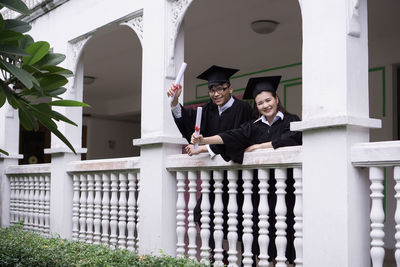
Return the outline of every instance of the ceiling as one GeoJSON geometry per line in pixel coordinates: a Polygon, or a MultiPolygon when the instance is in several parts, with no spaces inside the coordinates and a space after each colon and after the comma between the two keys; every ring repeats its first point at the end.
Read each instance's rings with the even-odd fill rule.
{"type": "MultiPolygon", "coordinates": [[[[249,72],[272,66],[301,62],[301,49],[302,41],[300,8],[297,1],[291,0],[253,0],[243,1],[221,0],[195,0],[188,9],[184,19],[185,45],[185,61],[189,66],[185,74],[185,84],[192,85],[201,82],[194,77],[213,64],[238,68],[249,72]],[[250,22],[261,19],[275,20],[280,23],[276,31],[271,34],[263,35],[257,34],[250,29],[250,22]]],[[[85,75],[97,77],[92,85],[85,85],[84,92],[84,101],[95,107],[84,112],[98,114],[121,117],[140,113],[141,68],[142,54],[140,41],[132,30],[124,25],[106,33],[96,34],[87,44],[83,50],[85,75]],[[130,103],[126,109],[121,108],[117,109],[123,103],[130,103]]],[[[377,61],[381,54],[389,51],[382,51],[382,42],[393,43],[393,39],[399,41],[398,27],[400,23],[400,0],[388,0],[374,1],[370,0],[369,5],[369,28],[370,62],[377,61]]],[[[185,101],[191,100],[193,96],[185,94],[185,101]]]]}

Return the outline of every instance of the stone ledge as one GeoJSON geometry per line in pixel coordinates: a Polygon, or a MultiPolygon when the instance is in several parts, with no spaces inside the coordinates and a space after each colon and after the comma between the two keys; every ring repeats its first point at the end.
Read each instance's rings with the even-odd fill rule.
{"type": "MultiPolygon", "coordinates": [[[[55,148],[50,148],[44,149],[44,153],[47,154],[67,153],[72,153],[73,155],[73,151],[72,151],[67,147],[57,147],[55,148]]],[[[75,148],[76,154],[82,154],[87,153],[87,148],[75,148]]]]}
{"type": "Polygon", "coordinates": [[[381,128],[382,126],[381,120],[377,119],[357,117],[344,115],[337,116],[325,117],[314,118],[302,121],[295,122],[291,122],[290,127],[291,131],[302,131],[321,128],[335,127],[346,126],[355,126],[367,128],[381,128]]]}
{"type": "Polygon", "coordinates": [[[158,144],[164,144],[162,143],[181,145],[185,145],[189,144],[187,143],[186,139],[179,137],[162,136],[158,136],[156,137],[151,137],[145,138],[133,139],[133,145],[136,146],[140,146],[158,144]]]}

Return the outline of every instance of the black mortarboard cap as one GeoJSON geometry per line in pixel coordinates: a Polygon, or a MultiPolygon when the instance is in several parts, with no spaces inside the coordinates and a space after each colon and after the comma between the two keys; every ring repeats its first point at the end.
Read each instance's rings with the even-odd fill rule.
{"type": "Polygon", "coordinates": [[[248,81],[243,97],[243,99],[253,99],[260,93],[264,91],[275,92],[276,92],[277,89],[281,78],[281,76],[270,76],[266,77],[262,77],[252,78],[248,81]]]}
{"type": "Polygon", "coordinates": [[[215,85],[227,82],[229,82],[229,78],[235,73],[240,70],[236,69],[228,68],[213,65],[205,71],[198,76],[196,77],[199,79],[207,80],[208,81],[208,85],[209,87],[215,85]]]}

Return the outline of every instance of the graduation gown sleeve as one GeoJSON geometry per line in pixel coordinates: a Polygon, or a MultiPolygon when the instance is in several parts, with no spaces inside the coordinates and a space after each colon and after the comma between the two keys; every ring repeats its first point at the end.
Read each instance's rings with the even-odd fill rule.
{"type": "Polygon", "coordinates": [[[281,147],[288,146],[292,146],[301,145],[302,143],[302,133],[298,131],[290,131],[290,122],[296,121],[300,121],[299,117],[297,115],[291,114],[285,114],[284,120],[282,122],[281,128],[279,132],[279,133],[281,133],[276,135],[271,138],[271,142],[274,149],[281,147]]]}

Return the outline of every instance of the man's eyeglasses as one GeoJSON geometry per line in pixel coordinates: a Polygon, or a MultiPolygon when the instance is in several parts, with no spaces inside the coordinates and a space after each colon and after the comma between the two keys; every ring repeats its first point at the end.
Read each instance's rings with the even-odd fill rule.
{"type": "Polygon", "coordinates": [[[217,92],[219,94],[220,94],[224,91],[230,87],[226,87],[218,86],[217,87],[213,86],[214,87],[209,88],[209,94],[215,94],[217,92]]]}

